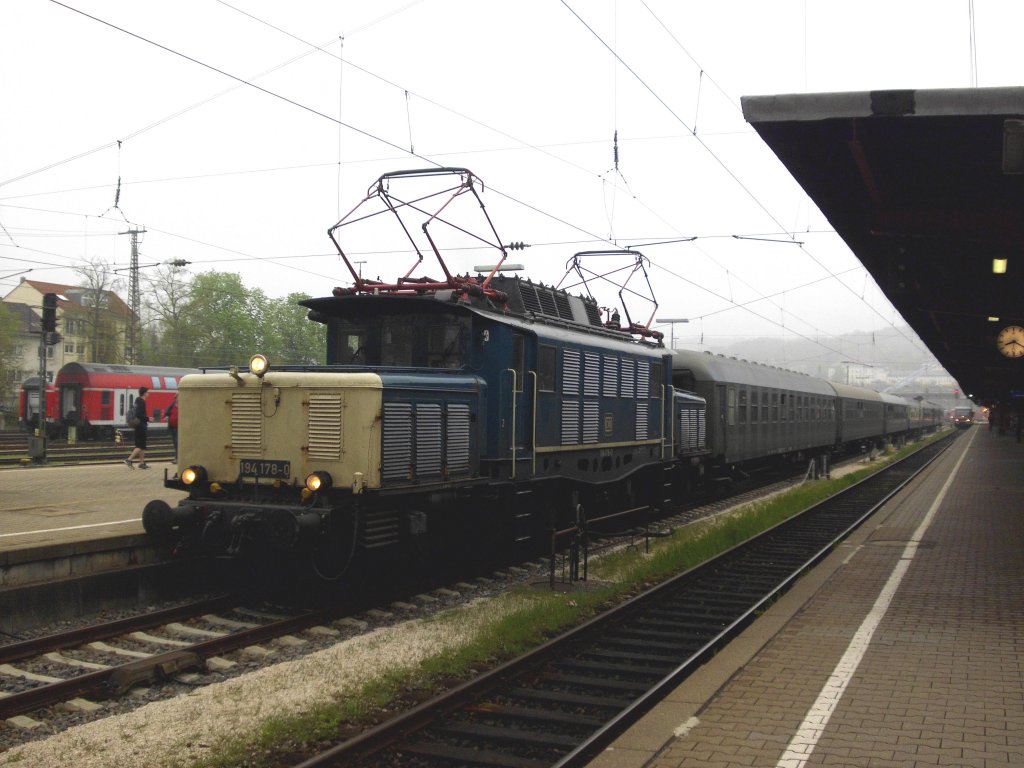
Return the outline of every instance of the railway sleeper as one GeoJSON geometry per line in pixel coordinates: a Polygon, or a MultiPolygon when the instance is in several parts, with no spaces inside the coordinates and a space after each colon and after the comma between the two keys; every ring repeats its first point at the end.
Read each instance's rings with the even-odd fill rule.
{"type": "Polygon", "coordinates": [[[204,661],[197,652],[183,650],[172,652],[148,659],[144,659],[121,666],[112,673],[107,683],[108,690],[117,695],[121,695],[133,687],[146,683],[154,683],[168,679],[173,675],[186,669],[192,669],[204,666],[204,661]]]}
{"type": "Polygon", "coordinates": [[[496,718],[509,718],[515,720],[535,721],[587,728],[593,730],[603,726],[605,721],[601,719],[548,708],[544,709],[511,706],[488,702],[480,702],[467,710],[480,715],[496,718]]]}
{"type": "Polygon", "coordinates": [[[425,742],[419,742],[402,746],[399,753],[429,758],[439,758],[446,761],[457,761],[461,764],[487,766],[491,768],[550,768],[551,760],[532,760],[509,754],[473,748],[458,747],[425,742]]]}
{"type": "Polygon", "coordinates": [[[507,694],[517,700],[528,701],[539,701],[558,704],[569,707],[576,706],[581,706],[608,709],[616,711],[620,711],[633,703],[632,699],[618,699],[608,696],[595,696],[534,688],[512,688],[507,694]]]}

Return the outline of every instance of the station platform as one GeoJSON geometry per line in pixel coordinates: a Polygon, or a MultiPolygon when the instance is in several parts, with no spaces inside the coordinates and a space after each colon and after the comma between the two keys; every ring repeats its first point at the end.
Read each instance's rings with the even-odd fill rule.
{"type": "Polygon", "coordinates": [[[799,768],[815,766],[1024,766],[1024,444],[980,425],[965,433],[938,459],[739,636],[590,763],[591,768],[799,768]]]}
{"type": "Polygon", "coordinates": [[[79,546],[95,540],[121,536],[144,536],[141,517],[145,503],[160,497],[173,506],[186,494],[163,488],[164,470],[174,473],[174,464],[156,461],[148,470],[130,469],[122,463],[82,465],[16,467],[0,470],[0,567],[41,554],[40,550],[79,546]]]}

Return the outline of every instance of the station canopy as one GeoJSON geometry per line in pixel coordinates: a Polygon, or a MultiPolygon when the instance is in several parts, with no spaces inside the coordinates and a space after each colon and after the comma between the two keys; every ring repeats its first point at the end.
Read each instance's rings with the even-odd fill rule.
{"type": "MultiPolygon", "coordinates": [[[[996,343],[1002,329],[1024,325],[1024,87],[749,96],[742,99],[744,116],[792,174],[874,278],[877,284],[966,394],[981,404],[1004,403],[1024,396],[1024,358],[1004,355],[996,343]]],[[[1024,353],[1024,348],[1011,343],[1008,351],[1024,353]]]]}

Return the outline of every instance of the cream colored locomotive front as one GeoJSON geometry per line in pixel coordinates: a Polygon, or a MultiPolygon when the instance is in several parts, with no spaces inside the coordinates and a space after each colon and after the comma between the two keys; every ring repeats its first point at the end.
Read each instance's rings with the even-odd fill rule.
{"type": "Polygon", "coordinates": [[[261,377],[251,373],[211,373],[188,375],[181,380],[179,394],[179,472],[183,474],[190,467],[201,467],[209,482],[232,483],[241,478],[254,482],[281,485],[303,484],[312,473],[328,473],[334,488],[352,487],[355,492],[380,487],[380,465],[382,384],[379,376],[372,373],[314,373],[271,370],[261,377]]]}

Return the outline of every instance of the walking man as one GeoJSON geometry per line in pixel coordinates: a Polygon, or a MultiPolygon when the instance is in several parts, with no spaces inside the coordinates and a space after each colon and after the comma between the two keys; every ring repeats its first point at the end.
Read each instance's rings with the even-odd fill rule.
{"type": "Polygon", "coordinates": [[[168,430],[171,435],[174,451],[174,461],[177,462],[178,444],[178,398],[176,394],[174,399],[166,412],[166,417],[168,424],[168,430]]]}
{"type": "Polygon", "coordinates": [[[148,388],[143,386],[138,389],[139,395],[135,400],[131,416],[137,423],[134,427],[134,448],[128,458],[123,461],[130,468],[134,468],[133,461],[137,458],[140,462],[139,469],[148,469],[149,465],[145,461],[145,452],[147,445],[147,435],[149,418],[146,407],[146,399],[148,388]]]}

